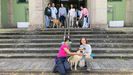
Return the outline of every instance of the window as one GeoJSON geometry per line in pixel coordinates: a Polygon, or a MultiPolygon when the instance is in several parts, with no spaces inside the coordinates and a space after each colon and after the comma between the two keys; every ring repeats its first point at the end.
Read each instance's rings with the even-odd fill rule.
{"type": "Polygon", "coordinates": [[[28,0],[17,0],[17,3],[28,3],[28,0]]]}

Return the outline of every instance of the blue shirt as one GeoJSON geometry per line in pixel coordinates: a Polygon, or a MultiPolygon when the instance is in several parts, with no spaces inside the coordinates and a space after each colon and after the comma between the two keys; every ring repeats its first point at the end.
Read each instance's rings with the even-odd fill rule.
{"type": "Polygon", "coordinates": [[[57,12],[57,9],[55,7],[51,7],[52,17],[52,18],[57,19],[57,14],[56,16],[57,12]]]}
{"type": "Polygon", "coordinates": [[[60,7],[59,10],[59,17],[62,16],[66,16],[67,15],[67,11],[65,7],[60,7]]]}

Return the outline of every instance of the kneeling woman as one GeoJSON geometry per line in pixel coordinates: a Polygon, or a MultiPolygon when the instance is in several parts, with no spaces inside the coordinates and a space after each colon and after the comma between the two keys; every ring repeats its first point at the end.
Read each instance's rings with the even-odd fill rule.
{"type": "Polygon", "coordinates": [[[67,56],[70,55],[78,55],[82,56],[82,54],[79,54],[75,52],[70,52],[69,43],[70,43],[70,39],[69,38],[65,38],[64,42],[61,46],[57,55],[56,66],[55,70],[56,68],[56,72],[57,70],[60,74],[61,75],[66,75],[69,70],[70,70],[70,66],[67,61],[67,56]]]}
{"type": "Polygon", "coordinates": [[[89,63],[92,58],[91,56],[92,50],[91,46],[92,45],[88,44],[88,40],[85,38],[81,38],[80,41],[80,48],[86,49],[85,50],[83,54],[83,59],[85,59],[87,68],[88,68],[89,71],[91,67],[90,68],[90,63],[89,63]]]}

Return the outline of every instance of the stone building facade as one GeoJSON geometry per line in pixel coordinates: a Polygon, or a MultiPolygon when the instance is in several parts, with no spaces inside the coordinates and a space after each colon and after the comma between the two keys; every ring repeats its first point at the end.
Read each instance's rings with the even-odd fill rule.
{"type": "MultiPolygon", "coordinates": [[[[107,13],[108,9],[108,0],[86,0],[86,7],[89,9],[90,13],[90,22],[91,28],[108,28],[108,11],[107,13]]],[[[45,27],[44,22],[45,24],[44,17],[44,9],[51,0],[28,0],[28,21],[30,24],[29,29],[38,29],[38,28],[40,29],[45,28],[44,25],[45,27]]],[[[125,12],[126,13],[124,17],[125,17],[124,19],[125,25],[133,24],[133,10],[132,8],[133,0],[125,0],[126,10],[121,12],[125,12]]],[[[7,15],[8,19],[7,20],[9,21],[7,21],[9,25],[12,25],[14,20],[13,18],[14,14],[13,13],[14,11],[13,6],[16,7],[13,4],[15,0],[7,0],[7,13],[8,11],[7,15]]],[[[0,18],[1,16],[0,24],[1,29],[3,25],[2,22],[2,1],[3,1],[5,0],[0,0],[0,18]]]]}

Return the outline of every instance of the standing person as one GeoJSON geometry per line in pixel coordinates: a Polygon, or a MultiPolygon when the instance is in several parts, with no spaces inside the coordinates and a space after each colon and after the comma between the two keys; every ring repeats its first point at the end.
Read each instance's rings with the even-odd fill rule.
{"type": "Polygon", "coordinates": [[[79,18],[81,13],[80,9],[77,9],[77,17],[79,18]]]}
{"type": "Polygon", "coordinates": [[[65,38],[64,42],[65,43],[61,44],[59,51],[57,55],[56,62],[54,69],[54,71],[58,71],[60,74],[61,75],[67,75],[67,73],[70,69],[70,65],[68,65],[67,56],[70,55],[78,55],[82,56],[82,54],[81,53],[71,52],[70,51],[69,45],[70,39],[69,38],[65,38]]]}
{"type": "Polygon", "coordinates": [[[50,24],[51,12],[51,7],[50,9],[51,5],[52,4],[48,3],[47,7],[46,7],[44,12],[45,16],[45,22],[46,28],[48,28],[50,24]]]}
{"type": "Polygon", "coordinates": [[[91,67],[90,66],[90,60],[92,59],[91,55],[92,53],[92,49],[90,44],[88,44],[88,40],[85,38],[81,38],[80,41],[80,48],[86,49],[85,50],[83,57],[85,59],[87,68],[89,69],[86,69],[90,71],[91,67]]]}
{"type": "Polygon", "coordinates": [[[89,13],[88,9],[83,7],[82,5],[80,8],[81,10],[80,19],[84,18],[83,19],[83,24],[82,28],[88,28],[89,26],[89,13]]]}
{"type": "Polygon", "coordinates": [[[73,27],[74,23],[74,19],[76,16],[76,10],[73,5],[72,3],[70,6],[71,8],[68,13],[69,19],[69,26],[72,27],[73,27]]]}
{"type": "Polygon", "coordinates": [[[52,10],[52,19],[57,19],[57,10],[54,3],[52,3],[51,12],[52,10]]]}
{"type": "Polygon", "coordinates": [[[67,11],[63,4],[61,2],[61,7],[59,9],[59,18],[61,22],[63,25],[64,27],[65,25],[65,21],[67,13],[67,11]]]}

